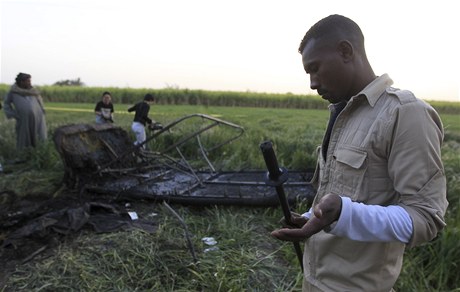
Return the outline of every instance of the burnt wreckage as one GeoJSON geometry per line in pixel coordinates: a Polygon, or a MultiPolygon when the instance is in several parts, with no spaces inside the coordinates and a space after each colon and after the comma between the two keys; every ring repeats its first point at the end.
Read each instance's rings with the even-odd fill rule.
{"type": "MultiPolygon", "coordinates": [[[[218,171],[211,161],[212,156],[222,155],[222,149],[228,144],[236,140],[244,134],[244,127],[204,114],[191,114],[178,119],[163,127],[156,127],[149,134],[145,142],[150,150],[145,150],[142,145],[134,146],[127,132],[121,128],[112,124],[76,124],[63,126],[56,129],[54,141],[65,167],[65,183],[72,188],[78,188],[90,193],[110,195],[117,199],[145,199],[190,205],[210,205],[275,206],[279,204],[277,195],[273,187],[266,184],[267,172],[262,170],[218,171]],[[160,149],[158,145],[167,145],[160,149]]],[[[309,182],[312,173],[304,172],[288,172],[288,180],[284,183],[289,203],[294,204],[299,200],[312,200],[315,191],[309,182]]]]}

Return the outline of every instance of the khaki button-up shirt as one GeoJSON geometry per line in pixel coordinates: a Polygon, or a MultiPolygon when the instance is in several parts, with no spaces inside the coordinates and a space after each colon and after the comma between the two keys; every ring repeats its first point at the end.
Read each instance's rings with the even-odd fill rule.
{"type": "MultiPolygon", "coordinates": [[[[413,246],[432,240],[445,225],[443,218],[448,204],[446,197],[446,181],[441,158],[441,146],[443,138],[443,127],[439,116],[431,106],[415,97],[411,92],[392,88],[392,81],[386,74],[376,79],[350,100],[338,116],[333,127],[325,160],[319,148],[318,155],[318,162],[314,180],[318,190],[314,204],[323,196],[329,193],[350,197],[354,201],[372,205],[399,205],[409,213],[413,223],[413,235],[408,245],[413,246]]],[[[305,279],[313,286],[325,291],[390,291],[400,273],[405,244],[398,242],[359,242],[323,232],[319,232],[306,241],[304,257],[305,279]]]]}

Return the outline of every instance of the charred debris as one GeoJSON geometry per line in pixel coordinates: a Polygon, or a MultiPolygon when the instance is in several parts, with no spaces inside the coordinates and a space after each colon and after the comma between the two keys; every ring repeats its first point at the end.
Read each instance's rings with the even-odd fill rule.
{"type": "MultiPolygon", "coordinates": [[[[121,128],[110,124],[79,124],[62,126],[56,130],[54,140],[65,167],[65,182],[71,188],[77,188],[93,194],[105,194],[117,199],[143,199],[190,205],[233,205],[261,207],[278,205],[278,199],[275,191],[265,183],[266,170],[218,171],[211,161],[210,155],[217,153],[226,145],[235,141],[244,134],[244,127],[205,114],[191,114],[178,119],[159,129],[151,132],[144,144],[155,144],[155,140],[163,139],[161,145],[167,145],[160,149],[146,150],[142,145],[134,146],[127,132],[121,128]],[[218,130],[219,139],[212,139],[218,130]]],[[[314,190],[309,182],[312,173],[290,172],[288,181],[284,185],[288,193],[288,200],[292,205],[298,200],[313,198],[314,190]]]]}
{"type": "MultiPolygon", "coordinates": [[[[43,196],[19,196],[12,191],[1,191],[0,224],[0,262],[5,268],[0,274],[0,287],[15,265],[26,263],[39,255],[44,256],[61,241],[61,236],[70,237],[86,227],[99,233],[121,230],[141,229],[152,234],[157,227],[154,221],[147,218],[137,218],[136,212],[131,212],[130,207],[143,208],[143,201],[162,202],[170,209],[168,203],[197,206],[226,205],[260,207],[279,206],[279,201],[274,187],[266,184],[267,170],[218,171],[211,161],[226,145],[235,141],[245,133],[243,127],[208,115],[192,114],[178,119],[169,124],[151,131],[146,141],[152,149],[145,149],[142,145],[134,146],[127,132],[114,124],[75,124],[62,126],[56,129],[54,137],[55,146],[61,157],[64,167],[64,184],[69,191],[54,198],[43,196]]],[[[312,173],[290,172],[288,180],[284,183],[289,203],[292,207],[300,200],[311,200],[315,192],[309,181],[312,173]]]]}

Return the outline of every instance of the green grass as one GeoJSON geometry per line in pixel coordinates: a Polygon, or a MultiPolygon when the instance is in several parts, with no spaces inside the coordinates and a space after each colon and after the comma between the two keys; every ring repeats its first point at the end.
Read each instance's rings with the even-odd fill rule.
{"type": "MultiPolygon", "coordinates": [[[[277,93],[222,91],[213,91],[170,88],[157,89],[147,88],[129,88],[105,87],[51,86],[47,85],[38,87],[46,103],[55,102],[73,102],[94,104],[101,98],[101,94],[106,91],[111,92],[115,104],[125,104],[134,103],[142,99],[146,93],[153,93],[157,98],[158,103],[164,105],[224,106],[233,107],[283,108],[298,109],[327,109],[327,104],[317,95],[303,95],[288,93],[281,94],[277,93]]],[[[448,114],[460,114],[460,102],[433,101],[428,101],[439,113],[448,114]]],[[[8,84],[0,84],[0,96],[5,96],[11,86],[8,84]]]]}
{"type": "Polygon", "coordinates": [[[274,210],[246,209],[243,212],[234,208],[219,208],[193,209],[175,207],[193,231],[192,240],[199,260],[195,263],[187,248],[182,229],[175,218],[160,205],[154,205],[149,210],[157,213],[159,228],[154,234],[137,231],[96,235],[84,233],[62,245],[54,255],[34,264],[30,264],[20,267],[9,281],[9,287],[14,287],[30,291],[46,287],[45,291],[58,290],[97,291],[298,291],[294,287],[299,285],[300,278],[297,266],[285,261],[280,255],[284,246],[267,239],[266,231],[274,227],[269,220],[263,220],[278,214],[274,210]],[[207,247],[200,238],[212,236],[217,240],[216,251],[204,252],[207,247]],[[208,218],[215,218],[211,223],[208,218]]]}
{"type": "MultiPolygon", "coordinates": [[[[64,290],[99,291],[301,291],[302,276],[291,244],[271,239],[269,232],[278,227],[278,221],[282,214],[279,208],[196,207],[172,206],[187,224],[198,261],[195,262],[188,247],[184,231],[177,219],[162,205],[145,202],[137,202],[132,205],[141,218],[150,218],[158,224],[157,232],[151,234],[141,231],[120,232],[105,234],[97,234],[87,231],[61,238],[64,242],[49,257],[39,257],[35,260],[17,267],[15,272],[8,277],[6,291],[59,291],[64,290]],[[207,252],[201,238],[212,236],[217,240],[218,250],[207,252]]],[[[220,169],[236,170],[249,168],[265,169],[258,145],[266,139],[273,140],[280,165],[290,169],[301,170],[314,166],[314,149],[320,143],[328,118],[328,111],[320,110],[170,105],[154,105],[151,110],[151,117],[165,124],[190,113],[201,113],[214,116],[243,126],[247,130],[240,139],[223,148],[222,152],[212,157],[220,169]]],[[[460,127],[459,116],[455,114],[441,114],[446,133],[443,149],[443,159],[448,179],[448,197],[450,204],[446,218],[448,225],[432,243],[407,251],[402,272],[395,288],[400,291],[458,291],[460,258],[459,234],[460,176],[460,127]]],[[[0,190],[14,190],[19,194],[46,194],[57,197],[65,192],[61,187],[62,165],[51,141],[52,134],[58,126],[69,123],[90,123],[94,121],[93,104],[48,103],[46,105],[50,141],[33,150],[19,153],[14,148],[14,122],[5,120],[4,115],[0,112],[0,159],[7,173],[0,175],[0,190]],[[27,163],[18,165],[7,162],[19,158],[27,158],[27,163]]],[[[126,113],[129,104],[116,104],[115,122],[129,132],[133,115],[126,113]]],[[[309,206],[301,204],[297,208],[301,213],[309,206]]]]}

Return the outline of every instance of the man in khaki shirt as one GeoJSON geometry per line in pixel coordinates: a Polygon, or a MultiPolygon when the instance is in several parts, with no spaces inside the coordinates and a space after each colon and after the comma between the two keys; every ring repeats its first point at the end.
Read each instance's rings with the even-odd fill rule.
{"type": "Polygon", "coordinates": [[[306,33],[299,48],[306,73],[310,76],[310,87],[330,103],[331,116],[322,145],[318,149],[318,161],[313,182],[317,188],[317,194],[310,211],[300,216],[293,214],[292,220],[296,226],[273,231],[272,235],[280,240],[297,241],[306,239],[303,262],[304,268],[304,291],[390,291],[398,278],[401,268],[404,249],[432,240],[445,225],[443,217],[448,205],[446,198],[446,181],[440,151],[443,138],[443,128],[439,116],[431,106],[415,97],[411,92],[390,87],[393,82],[387,74],[376,76],[368,61],[364,46],[364,37],[358,25],[348,18],[338,15],[331,15],[319,21],[306,33]]]}

